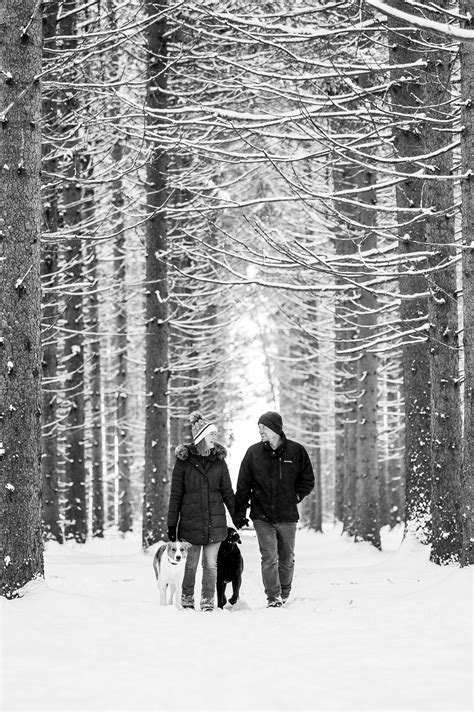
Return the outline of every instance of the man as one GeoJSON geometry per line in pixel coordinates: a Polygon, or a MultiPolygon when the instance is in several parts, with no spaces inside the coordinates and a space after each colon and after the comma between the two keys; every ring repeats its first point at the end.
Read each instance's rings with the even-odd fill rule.
{"type": "Polygon", "coordinates": [[[299,516],[297,505],[314,488],[314,474],[308,454],[303,446],[285,437],[281,415],[271,411],[263,414],[258,421],[261,442],[252,445],[245,454],[239,472],[235,504],[235,520],[239,528],[247,524],[246,511],[250,503],[250,514],[257,535],[261,556],[262,577],[267,600],[267,607],[280,607],[287,599],[291,590],[294,568],[294,553],[296,526],[299,516]]]}

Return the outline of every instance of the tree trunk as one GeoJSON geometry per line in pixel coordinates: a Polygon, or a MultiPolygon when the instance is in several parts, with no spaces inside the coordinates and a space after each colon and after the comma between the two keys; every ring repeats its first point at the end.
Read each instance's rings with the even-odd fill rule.
{"type": "MultiPolygon", "coordinates": [[[[83,286],[83,258],[80,232],[82,196],[81,186],[78,181],[81,173],[81,160],[78,152],[79,126],[75,123],[78,106],[77,94],[74,88],[74,67],[72,64],[70,78],[73,93],[61,102],[64,141],[63,148],[66,155],[65,178],[63,185],[64,225],[71,230],[72,235],[68,240],[65,250],[66,267],[64,273],[66,291],[64,360],[66,369],[66,397],[69,403],[66,419],[65,446],[65,479],[67,490],[67,497],[65,517],[65,537],[81,543],[85,542],[87,534],[86,478],[84,436],[84,391],[83,286]]],[[[75,32],[75,19],[76,1],[63,3],[63,18],[60,23],[60,33],[65,36],[64,47],[73,54],[76,47],[75,32]]]]}
{"type": "MultiPolygon", "coordinates": [[[[356,513],[353,533],[356,541],[368,541],[380,549],[379,492],[379,480],[377,446],[377,405],[378,397],[377,356],[369,345],[377,328],[377,297],[373,290],[365,289],[362,283],[360,289],[357,310],[357,335],[359,343],[364,345],[357,362],[357,379],[358,389],[357,408],[356,513]]],[[[361,252],[375,250],[377,245],[376,232],[370,229],[375,222],[375,211],[370,208],[365,208],[364,204],[373,205],[376,201],[375,193],[372,187],[375,183],[375,174],[371,171],[359,169],[356,184],[361,188],[367,188],[360,196],[359,223],[367,227],[367,231],[360,241],[361,252]]],[[[370,279],[367,274],[361,281],[370,279]]]]}
{"type": "MultiPolygon", "coordinates": [[[[114,246],[114,267],[116,287],[119,294],[116,303],[116,323],[115,352],[117,360],[116,383],[116,417],[118,460],[118,527],[120,532],[125,533],[133,529],[132,514],[129,441],[128,400],[127,390],[128,378],[128,370],[127,353],[128,349],[127,326],[126,275],[126,251],[124,233],[124,225],[121,210],[123,203],[123,193],[121,181],[117,179],[113,186],[113,203],[117,218],[113,228],[118,232],[114,246]]],[[[122,157],[122,149],[118,141],[114,148],[114,159],[119,165],[122,157]]]]}
{"type": "MultiPolygon", "coordinates": [[[[311,370],[302,385],[304,392],[315,398],[315,404],[308,407],[304,401],[302,402],[303,410],[302,424],[305,432],[311,433],[316,440],[315,444],[308,448],[315,476],[315,487],[308,497],[309,502],[308,511],[309,527],[315,531],[322,532],[323,516],[323,500],[321,469],[322,469],[321,444],[321,415],[320,411],[321,395],[321,380],[319,374],[321,373],[320,342],[319,338],[315,337],[311,340],[309,347],[312,351],[311,370]]],[[[306,305],[312,317],[312,326],[316,333],[319,320],[318,307],[318,301],[314,298],[307,301],[306,305]]],[[[297,338],[293,342],[298,343],[297,338]]],[[[301,347],[298,353],[301,354],[301,347]]]]}
{"type": "MultiPolygon", "coordinates": [[[[398,455],[404,451],[404,431],[401,427],[400,417],[401,407],[400,389],[392,385],[388,390],[388,422],[389,432],[387,478],[388,488],[388,504],[390,516],[389,526],[393,527],[406,521],[405,496],[405,483],[404,460],[403,455],[398,455]]],[[[397,382],[399,378],[398,371],[396,377],[397,382]]]]}
{"type": "MultiPolygon", "coordinates": [[[[432,251],[430,266],[437,269],[429,276],[429,297],[431,400],[432,495],[432,540],[431,561],[442,564],[460,560],[463,547],[462,490],[462,454],[459,365],[458,318],[456,268],[453,262],[455,250],[453,182],[449,178],[452,174],[452,151],[448,151],[431,159],[433,174],[440,179],[427,181],[424,190],[424,205],[435,212],[426,219],[427,241],[432,251]]],[[[429,39],[440,48],[427,54],[426,96],[429,103],[428,120],[436,121],[432,129],[424,134],[427,151],[438,151],[451,142],[449,130],[452,125],[450,101],[451,97],[450,79],[452,70],[450,53],[443,49],[444,39],[433,35],[429,39]],[[445,131],[439,132],[441,122],[445,131]]],[[[447,0],[437,3],[442,7],[448,7],[447,0]]]]}
{"type": "Polygon", "coordinates": [[[166,2],[148,2],[146,7],[150,23],[148,31],[148,59],[147,74],[148,86],[147,107],[150,111],[147,122],[148,134],[154,140],[152,156],[147,166],[147,198],[149,214],[146,226],[146,278],[147,286],[146,319],[146,392],[145,457],[142,546],[147,547],[165,536],[168,501],[169,471],[169,406],[168,387],[169,373],[168,352],[169,330],[167,303],[168,295],[167,272],[167,231],[165,207],[166,203],[168,158],[165,148],[159,142],[160,133],[163,129],[158,116],[166,111],[167,59],[166,20],[163,13],[166,7],[166,2]]]}
{"type": "MultiPolygon", "coordinates": [[[[43,526],[45,539],[53,539],[63,544],[63,536],[59,516],[58,438],[58,431],[57,396],[59,389],[59,383],[57,369],[57,323],[59,316],[59,311],[57,305],[57,293],[54,287],[57,282],[58,253],[56,244],[43,245],[41,267],[42,285],[44,290],[52,290],[44,292],[42,313],[43,331],[42,372],[43,377],[42,398],[42,451],[43,526]]],[[[53,221],[47,218],[49,230],[53,228],[53,221]]],[[[51,218],[55,212],[55,206],[51,204],[51,218]]]]}
{"type": "MultiPolygon", "coordinates": [[[[43,159],[42,172],[46,184],[53,183],[43,187],[43,220],[45,236],[42,241],[42,250],[41,271],[43,292],[42,297],[42,323],[43,327],[42,340],[42,452],[43,508],[43,532],[46,539],[54,539],[62,544],[63,536],[59,518],[58,430],[57,402],[59,387],[57,368],[57,341],[58,337],[57,324],[59,317],[57,286],[58,252],[56,237],[48,240],[48,233],[57,233],[58,223],[58,205],[57,190],[51,177],[57,173],[57,161],[54,155],[54,147],[47,141],[43,140],[43,159]]],[[[43,16],[43,36],[44,40],[43,69],[51,62],[55,45],[56,25],[58,9],[58,2],[51,1],[44,3],[43,16]]],[[[43,125],[56,129],[57,102],[54,97],[43,100],[43,125]]]]}
{"type": "MultiPolygon", "coordinates": [[[[355,512],[355,494],[356,472],[355,468],[357,447],[357,403],[356,398],[357,388],[355,355],[351,352],[356,336],[355,318],[354,314],[356,307],[354,288],[348,285],[343,278],[336,277],[336,285],[339,289],[335,309],[335,419],[336,439],[335,443],[336,477],[336,515],[343,523],[344,531],[352,535],[355,512]]],[[[335,250],[338,256],[351,257],[356,251],[356,242],[349,226],[339,230],[334,242],[335,250]]],[[[333,173],[333,188],[335,192],[348,190],[354,186],[354,172],[351,166],[343,163],[335,167],[333,173]]],[[[346,204],[335,202],[340,214],[349,216],[352,208],[346,204]]]]}
{"type": "MultiPolygon", "coordinates": [[[[66,336],[64,351],[64,359],[66,366],[66,395],[69,405],[66,420],[65,447],[65,478],[67,490],[67,498],[65,518],[65,535],[68,540],[72,538],[81,543],[85,542],[87,535],[86,474],[85,465],[84,432],[84,365],[83,342],[83,298],[79,291],[82,287],[82,259],[81,242],[79,238],[69,239],[69,246],[66,252],[66,259],[69,266],[65,271],[65,286],[71,290],[66,298],[65,319],[66,336]]],[[[78,199],[78,192],[72,185],[72,177],[69,173],[70,189],[67,196],[71,203],[78,199]]],[[[75,208],[71,208],[72,213],[76,212],[75,208]]],[[[69,226],[74,223],[68,222],[69,226]]]]}
{"type": "Polygon", "coordinates": [[[323,524],[322,511],[322,501],[321,466],[321,451],[319,445],[315,447],[308,448],[310,458],[313,466],[315,479],[315,485],[313,490],[304,501],[306,504],[306,516],[309,527],[314,531],[323,532],[322,522],[323,524]]]}
{"type": "Polygon", "coordinates": [[[116,405],[114,389],[114,376],[115,358],[113,352],[113,336],[108,336],[107,341],[107,356],[105,360],[106,372],[103,378],[102,428],[104,432],[105,454],[104,461],[106,468],[105,501],[105,517],[107,527],[115,527],[118,523],[118,510],[117,506],[118,492],[118,479],[116,433],[116,405]]]}
{"type": "MultiPolygon", "coordinates": [[[[462,218],[463,252],[462,270],[463,278],[463,308],[464,318],[463,322],[464,370],[464,389],[463,480],[462,484],[463,492],[462,515],[465,520],[461,565],[474,564],[474,387],[474,187],[472,175],[462,180],[462,218]],[[470,490],[470,502],[468,498],[470,490]]],[[[463,127],[462,138],[462,173],[465,175],[472,171],[474,152],[473,100],[474,92],[474,46],[467,42],[461,44],[460,54],[461,62],[461,98],[462,114],[461,123],[463,127]]],[[[460,4],[460,14],[469,18],[464,26],[469,29],[474,29],[474,0],[464,0],[460,4]]]]}
{"type": "Polygon", "coordinates": [[[41,33],[41,15],[35,0],[4,0],[0,10],[0,66],[7,74],[0,83],[0,102],[2,114],[0,137],[0,154],[3,160],[0,175],[0,308],[1,329],[0,348],[0,401],[2,412],[0,422],[0,592],[7,597],[14,597],[19,588],[43,572],[43,546],[41,528],[41,502],[40,427],[41,405],[40,389],[41,359],[40,332],[41,307],[40,298],[40,243],[41,221],[40,175],[41,157],[41,85],[37,78],[41,73],[42,38],[41,33]]]}
{"type": "Polygon", "coordinates": [[[92,536],[100,538],[104,537],[104,494],[103,471],[102,422],[102,389],[99,314],[98,293],[98,271],[96,246],[92,241],[87,247],[87,264],[90,288],[88,315],[88,330],[90,334],[90,341],[89,345],[90,359],[89,373],[90,383],[91,433],[91,444],[92,506],[92,536]]]}
{"type": "Polygon", "coordinates": [[[389,408],[388,397],[389,391],[387,367],[387,363],[385,358],[381,364],[381,373],[379,377],[380,403],[380,419],[379,442],[378,454],[379,460],[379,514],[381,527],[388,525],[390,521],[389,488],[390,490],[389,477],[389,408]]]}
{"type": "MultiPolygon", "coordinates": [[[[121,138],[117,136],[112,151],[112,157],[118,176],[112,183],[112,211],[111,222],[115,236],[113,248],[114,284],[116,295],[114,302],[116,328],[114,337],[115,395],[115,416],[117,447],[118,486],[118,530],[123,533],[131,531],[133,527],[132,512],[131,478],[130,431],[128,399],[129,378],[128,369],[128,341],[126,271],[127,251],[125,240],[125,225],[123,216],[124,196],[124,186],[120,174],[124,152],[121,138]]],[[[120,81],[120,59],[118,47],[114,46],[107,58],[106,70],[112,82],[120,81]]],[[[118,30],[116,0],[107,0],[107,14],[110,31],[115,35],[118,30]]],[[[112,121],[116,115],[120,114],[120,101],[111,103],[110,110],[112,121]]]]}
{"type": "MultiPolygon", "coordinates": [[[[401,295],[400,316],[402,332],[413,332],[404,337],[402,347],[403,363],[405,428],[404,468],[406,475],[406,532],[411,532],[421,543],[429,543],[431,536],[431,483],[430,402],[429,353],[425,329],[428,311],[426,270],[428,261],[416,262],[416,273],[410,265],[410,256],[423,250],[426,243],[425,220],[423,216],[414,217],[412,210],[421,207],[423,183],[419,178],[413,177],[396,186],[396,197],[398,212],[399,253],[408,259],[401,261],[399,285],[401,295]]],[[[424,101],[424,69],[417,67],[404,67],[425,58],[420,30],[399,30],[407,24],[391,17],[389,26],[397,30],[388,34],[390,63],[398,66],[391,69],[391,103],[394,120],[393,132],[395,156],[408,159],[399,165],[403,173],[415,173],[420,167],[415,158],[423,153],[423,136],[429,128],[419,117],[420,107],[424,101]],[[412,117],[411,123],[407,117],[412,117]]],[[[401,6],[400,0],[390,0],[394,7],[401,6]]]]}

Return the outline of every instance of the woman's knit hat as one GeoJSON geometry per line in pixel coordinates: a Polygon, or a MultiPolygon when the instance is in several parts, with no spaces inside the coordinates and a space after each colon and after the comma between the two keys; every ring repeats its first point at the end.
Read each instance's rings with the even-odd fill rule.
{"type": "Polygon", "coordinates": [[[217,432],[217,429],[214,423],[205,420],[199,411],[194,411],[189,417],[191,424],[193,439],[194,444],[197,444],[204,438],[212,432],[217,432]]]}
{"type": "Polygon", "coordinates": [[[270,411],[268,411],[261,415],[258,421],[258,424],[261,424],[267,427],[279,435],[281,435],[283,431],[282,426],[282,419],[279,413],[270,411]]]}

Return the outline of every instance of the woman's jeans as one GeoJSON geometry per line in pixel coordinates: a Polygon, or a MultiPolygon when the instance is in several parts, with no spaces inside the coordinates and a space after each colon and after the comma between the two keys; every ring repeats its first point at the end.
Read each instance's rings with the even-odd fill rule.
{"type": "Polygon", "coordinates": [[[286,599],[290,594],[294,570],[294,555],[296,528],[296,522],[271,523],[261,520],[254,520],[253,524],[257,535],[261,556],[261,566],[264,589],[268,599],[273,599],[279,595],[286,599]]]}
{"type": "Polygon", "coordinates": [[[202,548],[202,564],[203,570],[201,596],[201,602],[213,603],[216,589],[217,567],[217,557],[220,545],[220,542],[203,545],[192,545],[188,550],[182,587],[182,595],[193,599],[197,568],[202,548]]]}

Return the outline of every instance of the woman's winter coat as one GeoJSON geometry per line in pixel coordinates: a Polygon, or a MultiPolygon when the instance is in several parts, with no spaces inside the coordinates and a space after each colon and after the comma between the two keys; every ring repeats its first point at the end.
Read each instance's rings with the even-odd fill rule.
{"type": "Polygon", "coordinates": [[[213,450],[208,456],[201,456],[194,445],[181,445],[176,448],[176,463],[173,469],[167,526],[178,526],[178,538],[196,545],[203,545],[223,541],[227,535],[226,506],[232,518],[234,517],[234,494],[227,465],[225,459],[227,453],[224,447],[216,443],[213,450]]]}

